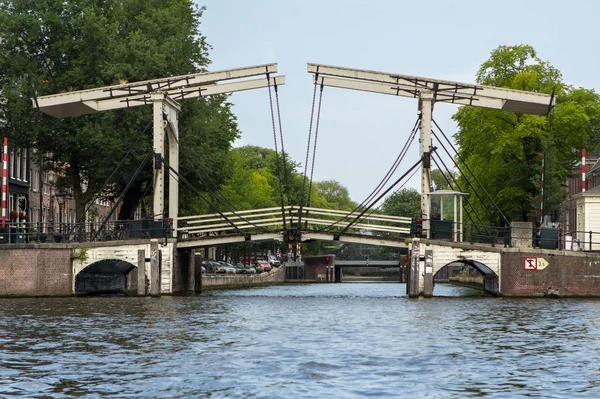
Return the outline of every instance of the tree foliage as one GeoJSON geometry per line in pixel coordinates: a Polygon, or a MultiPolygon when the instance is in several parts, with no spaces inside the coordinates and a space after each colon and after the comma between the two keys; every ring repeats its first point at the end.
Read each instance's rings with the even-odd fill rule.
{"type": "Polygon", "coordinates": [[[381,207],[381,211],[385,214],[398,216],[411,217],[420,215],[421,209],[421,196],[418,191],[412,188],[404,188],[387,197],[381,207]]]}
{"type": "Polygon", "coordinates": [[[455,136],[461,158],[484,188],[480,189],[473,176],[467,176],[484,200],[477,201],[473,191],[462,176],[459,180],[462,189],[471,192],[469,200],[478,214],[488,223],[505,224],[503,218],[495,211],[495,207],[484,193],[488,193],[509,220],[534,220],[539,213],[541,169],[541,159],[545,152],[547,160],[545,184],[548,194],[546,208],[557,207],[564,201],[566,194],[562,184],[572,172],[580,154],[581,148],[598,149],[598,134],[600,130],[600,99],[594,91],[570,86],[563,83],[561,73],[549,63],[540,59],[534,49],[527,45],[497,47],[479,69],[476,81],[481,84],[550,94],[554,90],[558,102],[548,117],[469,107],[461,107],[453,117],[458,124],[458,131],[455,136]]]}
{"type": "Polygon", "coordinates": [[[314,183],[316,191],[326,202],[324,207],[342,210],[353,210],[357,204],[353,201],[351,199],[349,195],[348,189],[335,180],[327,180],[314,183]]]}
{"type": "MultiPolygon", "coordinates": [[[[0,111],[4,113],[8,122],[3,132],[17,146],[38,148],[40,153],[51,154],[46,167],[60,168],[63,175],[62,185],[72,187],[77,205],[77,215],[81,215],[85,206],[101,188],[141,132],[143,137],[103,193],[106,198],[118,196],[152,146],[152,110],[147,106],[59,120],[36,113],[31,103],[31,97],[204,71],[209,62],[208,55],[209,47],[199,29],[202,12],[191,0],[75,0],[64,2],[48,2],[25,0],[8,0],[0,4],[0,87],[7,101],[0,111]]],[[[224,95],[209,98],[183,101],[179,128],[181,147],[203,151],[205,165],[216,182],[223,180],[223,159],[227,157],[232,141],[239,135],[236,120],[224,95]]],[[[151,180],[152,167],[148,163],[141,176],[126,195],[120,218],[127,217],[151,180]]],[[[191,204],[188,208],[200,207],[195,201],[185,202],[190,193],[182,186],[182,203],[191,204]]],[[[183,169],[184,175],[191,178],[194,171],[183,169]]]]}

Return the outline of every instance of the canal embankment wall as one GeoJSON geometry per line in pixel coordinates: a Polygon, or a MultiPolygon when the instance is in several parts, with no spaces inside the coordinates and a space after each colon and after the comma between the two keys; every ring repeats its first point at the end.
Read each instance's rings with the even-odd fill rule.
{"type": "Polygon", "coordinates": [[[0,249],[0,297],[39,296],[67,296],[72,294],[73,271],[71,258],[73,250],[66,245],[56,244],[36,244],[36,248],[14,248],[14,246],[0,249]]]}
{"type": "Polygon", "coordinates": [[[521,296],[525,297],[546,296],[575,297],[600,297],[600,253],[576,251],[555,251],[532,249],[505,248],[502,252],[502,263],[500,280],[502,296],[521,296]]]}
{"type": "MultiPolygon", "coordinates": [[[[546,296],[573,297],[600,297],[600,253],[579,251],[560,251],[536,249],[502,248],[501,253],[501,265],[499,279],[501,296],[535,297],[546,296]]],[[[46,243],[42,244],[0,245],[0,297],[39,296],[68,296],[74,294],[75,269],[73,265],[76,248],[73,244],[46,243]]],[[[195,278],[195,291],[199,292],[203,288],[233,286],[240,286],[285,283],[285,267],[281,266],[272,272],[254,276],[202,275],[195,278]]],[[[183,253],[179,253],[176,257],[181,257],[166,278],[172,280],[172,290],[162,294],[185,292],[190,276],[183,253]]]]}
{"type": "MultiPolygon", "coordinates": [[[[211,288],[245,286],[259,285],[276,284],[283,283],[285,280],[285,266],[280,266],[269,272],[264,272],[260,274],[238,275],[218,275],[210,274],[212,275],[204,274],[202,276],[202,289],[211,288]]],[[[198,292],[198,285],[196,285],[197,289],[198,292]]]]}

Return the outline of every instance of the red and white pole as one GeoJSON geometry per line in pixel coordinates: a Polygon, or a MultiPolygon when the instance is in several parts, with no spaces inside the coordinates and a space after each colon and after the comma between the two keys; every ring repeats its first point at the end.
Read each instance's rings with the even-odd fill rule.
{"type": "Polygon", "coordinates": [[[4,141],[3,157],[2,180],[2,207],[1,222],[2,228],[5,228],[7,212],[7,188],[8,188],[7,184],[8,164],[8,140],[5,136],[4,141]]]}
{"type": "Polygon", "coordinates": [[[581,164],[582,170],[582,192],[585,192],[586,190],[586,150],[584,149],[582,149],[582,166],[581,164]]]}

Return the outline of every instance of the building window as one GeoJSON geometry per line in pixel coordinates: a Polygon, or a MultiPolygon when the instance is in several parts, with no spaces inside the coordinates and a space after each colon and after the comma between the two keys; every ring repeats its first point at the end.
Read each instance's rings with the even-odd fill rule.
{"type": "Polygon", "coordinates": [[[43,177],[44,181],[43,190],[43,194],[48,195],[50,194],[48,179],[48,174],[49,173],[45,172],[43,177]]]}
{"type": "Polygon", "coordinates": [[[16,179],[21,180],[21,174],[22,156],[22,152],[19,148],[16,152],[15,161],[16,168],[15,175],[16,179]]]}
{"type": "Polygon", "coordinates": [[[13,150],[11,150],[9,156],[9,160],[10,178],[14,179],[15,177],[16,164],[15,159],[15,155],[13,150]]]}

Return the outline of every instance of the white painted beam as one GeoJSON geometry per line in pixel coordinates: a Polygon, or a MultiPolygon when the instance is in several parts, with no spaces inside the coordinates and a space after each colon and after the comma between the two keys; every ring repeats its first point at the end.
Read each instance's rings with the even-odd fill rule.
{"type": "MultiPolygon", "coordinates": [[[[47,104],[43,107],[40,103],[40,110],[52,116],[61,118],[108,111],[125,108],[130,108],[152,104],[151,93],[124,97],[109,98],[102,100],[87,101],[79,103],[57,103],[53,105],[47,104]]],[[[188,99],[255,89],[267,87],[270,85],[281,85],[285,84],[285,76],[275,76],[270,79],[264,78],[203,86],[199,86],[194,88],[183,88],[164,91],[170,98],[176,101],[184,99],[188,99]]]]}
{"type": "MultiPolygon", "coordinates": [[[[326,86],[336,87],[415,98],[419,96],[420,92],[430,90],[435,93],[436,102],[447,102],[462,105],[468,105],[486,108],[499,109],[506,111],[542,115],[546,115],[552,97],[547,94],[515,90],[458,82],[405,75],[315,64],[308,64],[308,72],[314,74],[318,77],[317,84],[322,83],[326,86]]],[[[553,105],[556,99],[552,99],[553,105]]]]}
{"type": "MultiPolygon", "coordinates": [[[[190,248],[194,248],[214,246],[237,243],[245,243],[246,241],[244,236],[238,235],[233,236],[215,236],[204,238],[180,240],[177,243],[177,249],[190,248]]],[[[283,238],[281,234],[275,233],[262,233],[260,234],[252,234],[251,238],[252,242],[267,241],[282,241],[283,238]]]]}
{"type": "MultiPolygon", "coordinates": [[[[181,90],[185,88],[191,89],[214,82],[277,73],[277,64],[266,64],[256,66],[218,71],[193,74],[136,82],[93,89],[76,91],[38,97],[37,101],[41,111],[55,117],[61,118],[81,115],[103,111],[96,106],[98,101],[109,99],[123,99],[129,97],[139,98],[145,94],[157,91],[181,90]]],[[[249,87],[241,90],[248,90],[256,87],[249,87]]],[[[34,108],[36,100],[32,100],[34,108]]],[[[121,109],[130,106],[126,104],[121,109]]]]}

